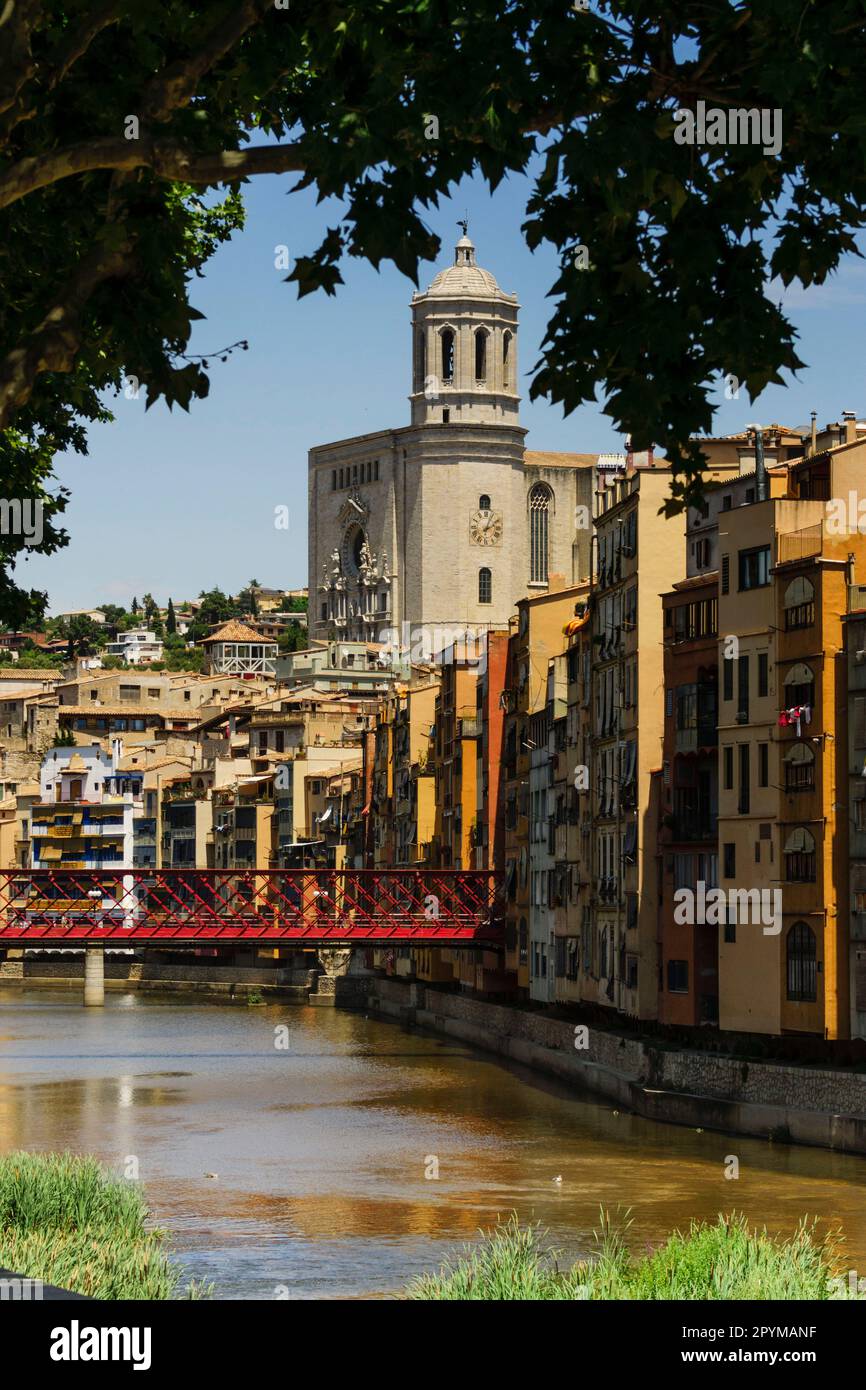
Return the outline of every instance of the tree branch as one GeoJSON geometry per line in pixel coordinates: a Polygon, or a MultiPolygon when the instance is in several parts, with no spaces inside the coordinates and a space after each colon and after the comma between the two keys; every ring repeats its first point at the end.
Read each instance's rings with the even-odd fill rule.
{"type": "Polygon", "coordinates": [[[106,138],[63,149],[51,154],[28,157],[12,165],[0,177],[0,210],[40,189],[77,175],[103,169],[127,172],[146,167],[162,178],[198,185],[232,182],[257,174],[303,171],[306,164],[299,154],[297,145],[256,146],[234,151],[199,154],[188,151],[181,146],[148,138],[133,140],[106,138]]]}
{"type": "Polygon", "coordinates": [[[76,62],[85,55],[93,42],[103,30],[120,20],[121,16],[118,0],[106,0],[106,2],[84,21],[72,35],[68,42],[58,55],[48,76],[47,87],[49,91],[53,90],[62,82],[76,62]]]}
{"type": "Polygon", "coordinates": [[[31,54],[30,37],[41,10],[41,0],[0,0],[0,50],[3,54],[3,61],[0,65],[0,113],[4,113],[15,105],[22,88],[32,75],[35,67],[31,54]]]}
{"type": "Polygon", "coordinates": [[[106,281],[131,274],[133,269],[131,254],[135,240],[129,236],[123,244],[110,250],[100,247],[82,260],[55,303],[34,331],[0,363],[0,431],[9,424],[16,410],[28,401],[39,375],[46,372],[68,372],[74,367],[81,338],[80,315],[95,289],[106,281]]]}
{"type": "Polygon", "coordinates": [[[247,31],[262,20],[267,12],[273,9],[273,0],[241,0],[233,5],[227,17],[218,24],[205,36],[199,49],[189,59],[179,60],[152,81],[145,90],[141,113],[144,117],[163,121],[172,111],[187,105],[196,93],[202,77],[223,57],[232,50],[247,31]]]}

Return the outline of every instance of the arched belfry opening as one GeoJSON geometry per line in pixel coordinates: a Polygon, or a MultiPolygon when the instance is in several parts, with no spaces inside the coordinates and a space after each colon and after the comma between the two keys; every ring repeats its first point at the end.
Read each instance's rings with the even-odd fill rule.
{"type": "Polygon", "coordinates": [[[453,263],[436,275],[427,289],[412,296],[413,335],[412,424],[439,426],[447,419],[451,425],[494,424],[519,425],[519,400],[515,392],[518,303],[515,295],[503,292],[492,273],[478,264],[475,247],[468,235],[468,223],[460,221],[462,233],[455,246],[453,263]]]}

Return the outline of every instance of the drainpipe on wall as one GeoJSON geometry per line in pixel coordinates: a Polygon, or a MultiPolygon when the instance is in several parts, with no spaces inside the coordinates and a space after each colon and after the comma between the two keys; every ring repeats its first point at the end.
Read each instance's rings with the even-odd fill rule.
{"type": "Polygon", "coordinates": [[[768,480],[765,462],[762,427],[758,424],[747,427],[754,432],[756,468],[755,466],[756,484],[756,501],[761,502],[767,500],[768,494],[768,480]]]}

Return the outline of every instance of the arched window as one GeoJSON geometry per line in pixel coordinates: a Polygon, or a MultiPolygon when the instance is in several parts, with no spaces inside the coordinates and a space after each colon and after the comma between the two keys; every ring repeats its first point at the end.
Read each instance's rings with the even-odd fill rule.
{"type": "Polygon", "coordinates": [[[789,709],[801,705],[814,706],[814,673],[807,664],[801,662],[793,664],[785,677],[784,685],[785,707],[789,709]]]}
{"type": "Polygon", "coordinates": [[[815,1002],[817,995],[817,958],[815,934],[807,924],[801,921],[794,924],[789,930],[786,943],[787,985],[787,997],[789,1001],[800,1002],[815,1002]]]}
{"type": "Polygon", "coordinates": [[[487,330],[482,328],[475,331],[475,382],[486,382],[487,336],[487,330]]]}
{"type": "Polygon", "coordinates": [[[421,390],[425,388],[426,368],[426,333],[424,329],[418,331],[416,338],[416,390],[421,390]]]}
{"type": "Polygon", "coordinates": [[[791,630],[811,626],[815,621],[814,587],[810,580],[802,576],[797,576],[786,588],[784,596],[785,630],[791,630]]]}
{"type": "Polygon", "coordinates": [[[815,840],[810,831],[804,827],[795,827],[789,835],[785,843],[783,852],[785,861],[785,878],[787,882],[816,882],[816,863],[815,840]]]}
{"type": "Polygon", "coordinates": [[[444,382],[452,382],[454,373],[454,351],[455,335],[451,329],[444,329],[441,334],[441,357],[442,377],[444,382]]]}
{"type": "Polygon", "coordinates": [[[814,788],[815,782],[815,754],[811,747],[807,744],[799,742],[792,745],[784,755],[785,775],[785,791],[796,791],[814,788]]]}
{"type": "Polygon", "coordinates": [[[480,604],[490,604],[492,601],[492,576],[491,571],[488,567],[483,567],[479,570],[478,585],[478,600],[480,604]]]}
{"type": "Polygon", "coordinates": [[[509,382],[512,334],[508,329],[503,335],[502,346],[503,380],[503,386],[508,386],[509,382]]]}
{"type": "Polygon", "coordinates": [[[490,495],[482,494],[479,498],[478,505],[480,511],[487,511],[491,509],[491,500],[489,496],[490,495]]]}
{"type": "Polygon", "coordinates": [[[545,485],[538,483],[532,487],[529,497],[529,517],[530,583],[548,583],[549,517],[552,494],[545,485]]]}

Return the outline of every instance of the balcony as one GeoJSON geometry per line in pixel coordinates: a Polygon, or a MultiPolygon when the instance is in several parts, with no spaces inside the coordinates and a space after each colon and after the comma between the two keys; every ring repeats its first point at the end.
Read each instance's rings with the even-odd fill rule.
{"type": "Polygon", "coordinates": [[[777,538],[777,564],[801,560],[822,553],[823,524],[819,522],[814,525],[800,530],[781,534],[777,538]]]}
{"type": "Polygon", "coordinates": [[[686,813],[676,814],[666,818],[665,822],[671,832],[671,841],[691,843],[715,841],[717,834],[717,820],[714,814],[697,812],[692,814],[686,813]]]}

